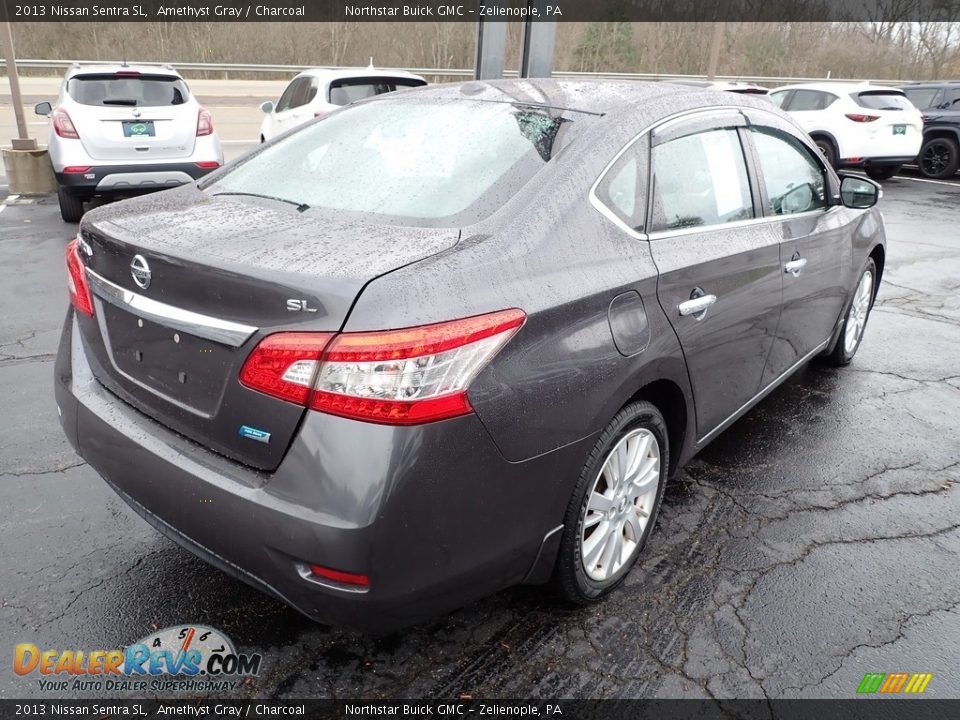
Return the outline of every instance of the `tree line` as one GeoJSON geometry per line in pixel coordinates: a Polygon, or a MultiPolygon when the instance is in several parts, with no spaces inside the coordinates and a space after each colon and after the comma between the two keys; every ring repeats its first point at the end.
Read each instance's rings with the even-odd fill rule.
{"type": "MultiPolygon", "coordinates": [[[[18,23],[14,26],[17,54],[20,58],[314,65],[367,65],[371,60],[380,67],[472,68],[475,60],[475,24],[440,22],[405,23],[349,22],[323,23],[89,23],[18,23]]],[[[788,23],[724,23],[717,73],[721,75],[903,79],[960,78],[960,22],[788,23]]],[[[564,23],[557,24],[555,69],[562,70],[680,74],[704,74],[707,69],[713,23],[564,23]]],[[[518,67],[521,25],[509,22],[507,68],[518,67]]]]}

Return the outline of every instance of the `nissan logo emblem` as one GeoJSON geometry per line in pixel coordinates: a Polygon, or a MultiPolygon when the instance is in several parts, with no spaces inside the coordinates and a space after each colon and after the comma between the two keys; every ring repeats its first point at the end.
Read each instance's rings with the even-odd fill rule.
{"type": "Polygon", "coordinates": [[[138,254],[134,256],[131,262],[131,274],[136,285],[142,289],[147,289],[151,281],[151,271],[147,262],[143,256],[138,254]]]}

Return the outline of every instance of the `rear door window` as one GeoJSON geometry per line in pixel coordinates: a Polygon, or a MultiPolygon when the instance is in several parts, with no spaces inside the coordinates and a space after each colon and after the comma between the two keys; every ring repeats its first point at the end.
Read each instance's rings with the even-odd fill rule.
{"type": "Polygon", "coordinates": [[[667,231],[728,223],[754,218],[754,211],[746,164],[739,136],[735,129],[725,128],[696,133],[668,141],[653,148],[653,199],[651,231],[667,231]]]}
{"type": "Polygon", "coordinates": [[[133,73],[127,74],[88,74],[72,76],[67,82],[67,93],[77,103],[92,106],[117,106],[150,107],[172,106],[184,104],[189,97],[189,91],[183,80],[175,76],[133,73]]]}
{"type": "Polygon", "coordinates": [[[772,92],[768,96],[775,106],[785,109],[785,103],[789,96],[792,91],[786,90],[788,91],[772,92]]]}
{"type": "Polygon", "coordinates": [[[882,91],[866,91],[852,94],[853,99],[859,106],[870,109],[879,110],[913,110],[914,108],[912,104],[902,92],[882,91]]]}
{"type": "Polygon", "coordinates": [[[382,78],[350,78],[331,81],[329,92],[329,100],[331,104],[342,106],[377,95],[394,91],[398,89],[423,86],[425,82],[417,79],[384,77],[382,78]]]}

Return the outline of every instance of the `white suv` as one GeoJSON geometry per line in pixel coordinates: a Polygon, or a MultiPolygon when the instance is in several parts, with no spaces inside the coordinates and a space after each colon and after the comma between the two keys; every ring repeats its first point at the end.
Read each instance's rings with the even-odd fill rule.
{"type": "Polygon", "coordinates": [[[419,87],[427,84],[423,77],[399,70],[378,70],[372,67],[365,68],[341,69],[318,68],[305,70],[292,79],[275,105],[270,100],[261,104],[260,108],[266,115],[261,124],[260,141],[264,142],[350,103],[366,98],[404,88],[419,87]]]}
{"type": "Polygon", "coordinates": [[[769,97],[774,103],[793,116],[809,134],[833,167],[862,167],[872,179],[882,180],[892,177],[905,162],[913,161],[919,152],[923,137],[923,117],[900,89],[860,83],[837,83],[825,82],[784,86],[771,91],[769,97]]]}
{"type": "Polygon", "coordinates": [[[114,196],[140,193],[177,186],[197,179],[223,164],[222,149],[209,112],[198,104],[182,77],[169,65],[77,63],[71,66],[65,77],[55,106],[45,101],[35,107],[37,114],[50,116],[49,151],[58,185],[58,197],[63,220],[76,223],[83,214],[83,202],[95,196],[114,196]]]}

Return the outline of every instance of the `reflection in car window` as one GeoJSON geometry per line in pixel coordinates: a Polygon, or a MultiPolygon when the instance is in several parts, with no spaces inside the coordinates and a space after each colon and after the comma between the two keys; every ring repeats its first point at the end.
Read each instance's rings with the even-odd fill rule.
{"type": "Polygon", "coordinates": [[[737,131],[732,129],[718,129],[685,136],[667,142],[653,148],[654,198],[652,230],[670,230],[740,221],[753,217],[753,206],[744,156],[737,131]]]}
{"type": "Polygon", "coordinates": [[[398,101],[363,103],[337,112],[269,146],[231,170],[208,187],[213,193],[228,192],[265,195],[314,208],[379,216],[387,222],[438,225],[476,221],[500,207],[551,159],[557,137],[571,121],[546,111],[498,103],[436,101],[411,103],[398,101]]]}
{"type": "Polygon", "coordinates": [[[787,215],[814,210],[827,207],[826,186],[823,168],[799,140],[785,133],[769,128],[751,127],[752,137],[758,154],[767,196],[767,213],[773,215],[787,215]]]}

